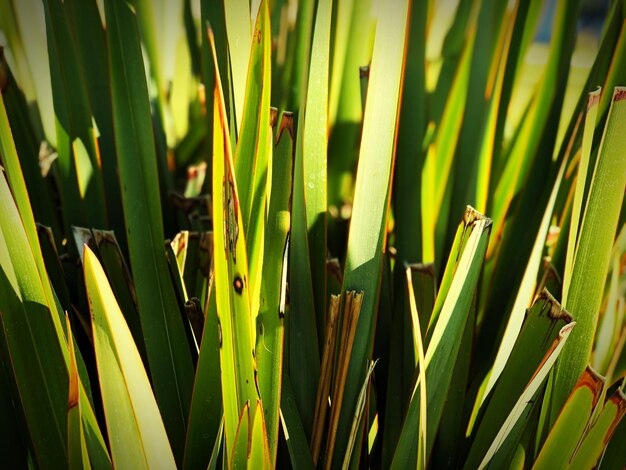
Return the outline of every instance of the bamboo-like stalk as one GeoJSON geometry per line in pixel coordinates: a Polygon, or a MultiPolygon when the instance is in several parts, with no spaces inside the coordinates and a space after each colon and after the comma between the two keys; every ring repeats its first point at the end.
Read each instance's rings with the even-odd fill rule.
{"type": "Polygon", "coordinates": [[[337,343],[337,320],[339,316],[340,303],[341,299],[341,295],[332,295],[330,300],[328,321],[326,326],[325,339],[321,368],[320,380],[317,393],[312,434],[311,449],[314,465],[318,463],[328,404],[328,399],[334,366],[334,356],[337,343]]]}
{"type": "Polygon", "coordinates": [[[353,345],[364,294],[362,292],[350,291],[346,293],[344,312],[343,327],[341,333],[341,348],[339,352],[337,366],[337,372],[333,386],[329,432],[329,436],[326,448],[325,469],[329,470],[332,462],[332,457],[336,438],[343,398],[343,394],[353,345]]]}

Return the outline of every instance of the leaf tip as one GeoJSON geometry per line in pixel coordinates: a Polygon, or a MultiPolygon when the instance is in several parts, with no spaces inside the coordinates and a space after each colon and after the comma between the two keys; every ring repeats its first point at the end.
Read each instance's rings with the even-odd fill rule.
{"type": "Polygon", "coordinates": [[[548,308],[548,315],[551,319],[556,320],[562,319],[566,324],[570,324],[573,322],[573,318],[569,312],[565,309],[562,306],[545,287],[543,289],[537,298],[537,301],[541,301],[545,302],[545,308],[548,308]]]}
{"type": "Polygon", "coordinates": [[[467,204],[465,212],[463,216],[463,221],[466,226],[472,225],[475,221],[485,220],[485,228],[490,227],[492,223],[492,219],[491,219],[478,211],[473,207],[467,204]]]}
{"type": "Polygon", "coordinates": [[[289,133],[291,139],[294,140],[294,116],[293,112],[288,111],[284,111],[282,114],[278,130],[277,135],[276,143],[279,143],[283,134],[285,130],[289,133]]]}

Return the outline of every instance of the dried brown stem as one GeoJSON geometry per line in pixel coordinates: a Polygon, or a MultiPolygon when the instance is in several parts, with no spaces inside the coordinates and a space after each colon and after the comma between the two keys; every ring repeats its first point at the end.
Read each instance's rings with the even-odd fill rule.
{"type": "Polygon", "coordinates": [[[341,334],[341,347],[339,353],[331,405],[330,428],[326,449],[325,469],[329,470],[331,465],[339,420],[349,364],[357,326],[363,299],[363,292],[350,291],[346,293],[344,312],[343,326],[341,334]]]}
{"type": "Polygon", "coordinates": [[[321,367],[320,380],[317,393],[312,435],[311,449],[314,465],[318,464],[326,415],[328,407],[328,400],[333,372],[335,351],[337,343],[337,321],[339,314],[341,299],[340,295],[332,295],[330,301],[328,322],[326,326],[324,347],[321,367]]]}

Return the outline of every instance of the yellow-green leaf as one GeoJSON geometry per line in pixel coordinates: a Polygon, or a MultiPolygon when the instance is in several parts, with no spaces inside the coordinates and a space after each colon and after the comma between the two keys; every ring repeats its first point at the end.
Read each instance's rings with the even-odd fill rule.
{"type": "Polygon", "coordinates": [[[127,324],[122,314],[103,270],[94,253],[85,245],[84,260],[85,282],[92,318],[95,354],[106,421],[114,466],[121,468],[177,468],[149,380],[127,324]]]}
{"type": "MultiPolygon", "coordinates": [[[[250,308],[248,262],[243,224],[234,172],[227,120],[220,76],[217,67],[214,43],[211,37],[216,74],[214,94],[213,190],[214,262],[217,311],[221,332],[220,356],[226,449],[232,449],[235,443],[237,428],[242,411],[247,403],[255,403],[258,397],[256,385],[252,335],[252,320],[250,308]]],[[[233,463],[230,454],[229,464],[233,463]]]]}

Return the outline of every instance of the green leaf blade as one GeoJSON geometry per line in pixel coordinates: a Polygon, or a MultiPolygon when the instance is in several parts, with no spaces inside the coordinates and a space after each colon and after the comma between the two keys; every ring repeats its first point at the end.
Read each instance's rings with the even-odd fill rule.
{"type": "Polygon", "coordinates": [[[94,343],[107,425],[109,432],[114,466],[125,468],[147,468],[158,465],[167,468],[176,468],[175,462],[165,429],[149,380],[127,324],[121,312],[102,268],[95,255],[89,248],[85,246],[84,261],[85,282],[92,312],[94,343]]]}
{"type": "Polygon", "coordinates": [[[174,286],[169,273],[163,245],[163,230],[155,145],[136,15],[129,4],[117,2],[107,2],[105,6],[108,46],[111,74],[112,98],[119,169],[131,267],[135,280],[140,318],[155,391],[177,460],[182,460],[185,431],[193,384],[193,367],[174,286]]]}
{"type": "Polygon", "coordinates": [[[272,190],[269,202],[269,208],[266,227],[264,257],[261,284],[260,310],[257,319],[257,333],[255,350],[257,361],[258,373],[257,377],[268,436],[268,442],[271,462],[275,463],[278,441],[281,388],[283,365],[284,325],[287,267],[289,249],[290,207],[293,163],[291,129],[293,116],[285,113],[282,119],[279,132],[279,139],[275,154],[272,158],[272,190]]]}
{"type": "Polygon", "coordinates": [[[381,8],[378,21],[370,74],[354,200],[348,243],[346,263],[342,290],[346,292],[354,290],[364,292],[364,296],[347,374],[347,378],[343,399],[344,406],[341,411],[333,461],[337,465],[341,462],[348,443],[349,431],[359,391],[365,378],[367,359],[371,353],[382,268],[382,255],[387,217],[395,135],[395,126],[399,109],[400,87],[407,26],[408,2],[399,2],[392,8],[381,8]]]}
{"type": "Polygon", "coordinates": [[[7,350],[14,380],[16,384],[37,463],[43,467],[51,467],[55,464],[67,463],[67,419],[68,375],[58,338],[54,332],[53,319],[58,313],[51,311],[48,307],[34,259],[24,229],[4,175],[0,176],[0,209],[3,215],[0,219],[0,288],[3,349],[7,350]]]}
{"type": "MultiPolygon", "coordinates": [[[[572,318],[548,292],[544,291],[538,296],[529,312],[506,365],[485,407],[480,424],[475,429],[473,442],[464,468],[472,468],[478,465],[486,465],[507,441],[512,430],[519,431],[517,423],[528,418],[529,411],[533,405],[536,394],[561,351],[575,324],[572,318]]],[[[512,435],[512,439],[519,439],[520,435],[512,435]]]]}
{"type": "MultiPolygon", "coordinates": [[[[250,403],[255,403],[258,398],[255,376],[256,366],[253,354],[252,321],[250,306],[250,290],[247,253],[243,227],[243,218],[239,201],[223,94],[219,72],[216,67],[213,119],[214,124],[213,189],[214,259],[216,304],[221,333],[220,356],[222,391],[224,414],[225,441],[226,449],[237,448],[237,432],[242,411],[247,416],[250,403]]],[[[229,465],[234,465],[238,458],[233,454],[227,453],[229,465]]],[[[216,61],[214,41],[212,43],[214,60],[216,61]]]]}
{"type": "Polygon", "coordinates": [[[324,331],[323,324],[326,317],[326,293],[327,225],[326,217],[327,207],[327,157],[328,135],[328,94],[332,1],[323,0],[318,3],[314,26],[308,82],[308,87],[304,109],[304,127],[302,136],[304,183],[304,198],[306,202],[306,217],[309,247],[309,253],[314,296],[315,309],[319,334],[324,331]]]}
{"type": "MultiPolygon", "coordinates": [[[[469,207],[465,214],[464,221],[460,224],[467,239],[460,253],[460,259],[443,304],[425,353],[428,415],[426,437],[425,460],[427,461],[432,448],[450,386],[451,378],[465,328],[490,234],[491,221],[469,207]]],[[[416,461],[418,448],[418,444],[413,437],[418,424],[420,413],[420,384],[418,380],[413,389],[413,393],[404,422],[392,463],[392,468],[404,468],[408,465],[412,466],[416,461]]]]}
{"type": "Polygon", "coordinates": [[[207,450],[219,437],[223,415],[221,390],[216,386],[220,381],[221,372],[219,351],[220,347],[219,326],[216,303],[215,289],[213,288],[210,293],[200,348],[192,398],[190,409],[183,468],[188,469],[205,467],[209,464],[211,455],[207,450]]]}
{"type": "Polygon", "coordinates": [[[612,248],[624,196],[624,188],[626,184],[626,160],[623,156],[623,146],[622,131],[626,123],[626,88],[616,87],[613,93],[613,99],[609,113],[593,175],[574,259],[572,275],[566,307],[576,319],[578,326],[570,342],[566,345],[562,359],[557,364],[554,393],[552,397],[551,406],[550,422],[554,422],[558,413],[589,360],[603,294],[603,288],[608,270],[612,248]]]}

